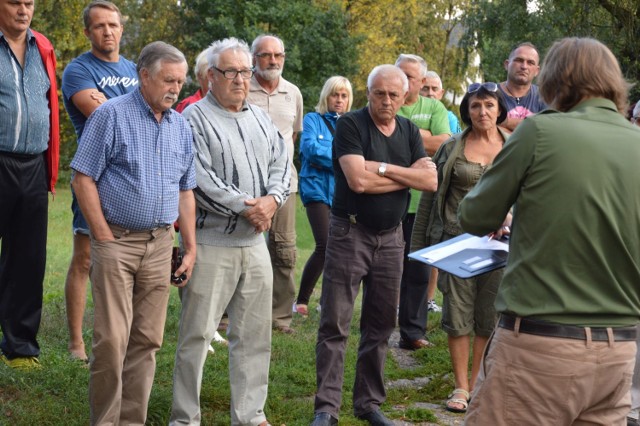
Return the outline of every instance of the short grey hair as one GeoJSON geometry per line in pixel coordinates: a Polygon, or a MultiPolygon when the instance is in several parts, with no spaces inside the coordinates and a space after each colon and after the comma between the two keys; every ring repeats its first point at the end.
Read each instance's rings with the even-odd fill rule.
{"type": "Polygon", "coordinates": [[[151,75],[155,75],[159,70],[162,62],[175,63],[183,63],[187,64],[186,58],[182,52],[170,44],[160,41],[156,41],[146,45],[142,50],[138,58],[137,65],[137,70],[139,77],[142,70],[147,69],[151,75]]]}
{"type": "Polygon", "coordinates": [[[400,54],[398,58],[395,63],[395,66],[399,66],[401,63],[406,62],[416,63],[419,64],[422,77],[425,77],[428,70],[427,64],[425,60],[421,57],[417,55],[411,54],[400,54]]]}
{"type": "Polygon", "coordinates": [[[285,47],[284,43],[282,39],[272,34],[266,33],[268,34],[262,34],[256,37],[253,41],[251,47],[251,54],[252,56],[256,54],[258,47],[264,38],[273,38],[277,40],[281,46],[283,52],[285,51],[285,47]]]}
{"type": "Polygon", "coordinates": [[[227,50],[233,50],[244,54],[247,58],[250,68],[252,63],[251,54],[247,43],[243,40],[238,39],[234,37],[230,37],[218,41],[214,41],[208,49],[207,58],[208,64],[208,68],[218,67],[220,54],[227,50]]]}
{"type": "Polygon", "coordinates": [[[198,54],[195,64],[194,69],[194,73],[197,79],[202,75],[206,75],[207,69],[209,68],[208,64],[207,55],[210,48],[207,48],[198,54]]]}
{"type": "Polygon", "coordinates": [[[367,79],[367,90],[371,90],[373,83],[376,78],[384,76],[385,77],[397,77],[401,79],[403,86],[403,92],[405,93],[408,91],[409,87],[408,79],[404,72],[396,66],[389,64],[382,64],[384,65],[379,65],[373,68],[369,75],[367,79]]]}
{"type": "Polygon", "coordinates": [[[442,89],[442,81],[439,75],[434,71],[429,71],[425,74],[425,78],[434,79],[438,80],[439,88],[442,89]]]}

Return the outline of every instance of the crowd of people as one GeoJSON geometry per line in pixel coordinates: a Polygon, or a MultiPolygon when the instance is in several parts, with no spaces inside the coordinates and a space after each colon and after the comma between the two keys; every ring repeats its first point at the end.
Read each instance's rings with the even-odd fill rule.
{"type": "MultiPolygon", "coordinates": [[[[380,408],[385,400],[384,367],[391,333],[399,323],[401,349],[418,350],[433,347],[427,336],[428,311],[442,311],[441,327],[446,334],[455,385],[444,404],[447,410],[466,414],[466,425],[561,424],[640,425],[640,356],[637,351],[640,310],[640,240],[640,170],[640,104],[628,109],[629,87],[611,50],[593,38],[567,38],[554,42],[541,65],[539,51],[529,42],[518,44],[505,61],[506,81],[469,83],[460,105],[460,119],[441,102],[444,92],[440,78],[417,54],[400,54],[395,63],[376,66],[367,77],[367,105],[352,112],[353,88],[348,78],[333,75],[324,82],[315,111],[304,115],[300,89],[282,77],[286,55],[284,41],[272,34],[261,34],[250,43],[231,37],[215,41],[198,55],[193,72],[200,88],[176,105],[189,70],[184,54],[161,40],[144,46],[135,64],[119,54],[124,20],[117,6],[108,0],[92,0],[83,11],[84,33],[92,47],[64,68],[61,99],[76,131],[78,146],[72,163],[73,252],[65,284],[70,357],[89,366],[90,425],[144,424],[155,372],[155,355],[162,344],[171,283],[179,288],[181,307],[174,371],[170,425],[195,425],[201,422],[200,394],[205,360],[225,315],[231,393],[230,414],[233,425],[265,426],[272,332],[293,335],[292,315],[308,316],[313,290],[322,276],[315,364],[317,385],[312,426],[335,425],[340,418],[346,347],[355,301],[362,287],[360,335],[352,394],[354,416],[374,426],[394,425],[380,408]],[[507,267],[465,279],[408,258],[408,253],[467,234],[510,239],[507,267]],[[305,208],[316,247],[304,267],[296,297],[296,192],[305,208]],[[81,334],[89,279],[94,306],[91,352],[87,351],[81,334]],[[182,262],[171,267],[177,228],[182,262]],[[433,300],[436,287],[442,292],[442,308],[433,300]],[[300,173],[292,161],[299,148],[300,173]]],[[[54,193],[59,159],[58,104],[54,49],[48,39],[29,27],[35,9],[33,0],[0,0],[0,95],[0,240],[0,314],[2,363],[18,370],[40,369],[38,341],[46,255],[48,191],[54,193]]]]}

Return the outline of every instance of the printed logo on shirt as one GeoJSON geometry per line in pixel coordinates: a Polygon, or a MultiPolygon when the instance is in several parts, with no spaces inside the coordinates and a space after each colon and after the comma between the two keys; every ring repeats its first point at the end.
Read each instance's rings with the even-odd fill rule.
{"type": "Polygon", "coordinates": [[[99,88],[111,87],[121,85],[126,88],[138,85],[138,79],[136,78],[115,76],[109,76],[107,77],[103,77],[98,83],[99,88]]]}
{"type": "Polygon", "coordinates": [[[426,114],[422,113],[424,114],[415,114],[411,115],[410,120],[416,122],[414,121],[429,120],[432,118],[432,114],[426,114]]]}
{"type": "Polygon", "coordinates": [[[527,117],[528,116],[533,115],[535,114],[525,107],[521,106],[516,106],[516,107],[508,111],[508,114],[507,114],[509,118],[516,118],[523,119],[527,117]]]}

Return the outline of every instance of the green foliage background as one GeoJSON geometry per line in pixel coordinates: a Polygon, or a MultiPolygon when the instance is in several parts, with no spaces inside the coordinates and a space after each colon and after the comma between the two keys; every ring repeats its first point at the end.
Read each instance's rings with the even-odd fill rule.
{"type": "MultiPolygon", "coordinates": [[[[609,46],[617,57],[628,80],[635,84],[640,78],[640,0],[287,0],[114,0],[126,18],[121,53],[135,62],[142,47],[151,41],[162,40],[171,43],[183,51],[192,65],[199,52],[216,39],[232,36],[250,41],[262,32],[274,33],[285,41],[287,56],[284,76],[302,90],[306,111],[313,110],[324,81],[332,75],[344,75],[352,81],[354,88],[354,109],[365,105],[366,77],[373,66],[383,63],[393,63],[400,53],[417,53],[426,59],[430,69],[439,73],[451,99],[444,102],[458,101],[470,81],[502,81],[505,77],[503,63],[513,46],[522,41],[530,41],[537,45],[543,55],[554,40],[567,36],[587,36],[597,38],[609,46]]],[[[72,59],[90,47],[83,33],[81,13],[89,0],[38,0],[32,26],[49,37],[55,47],[58,58],[58,77],[72,59]]],[[[61,103],[61,184],[68,180],[68,167],[76,147],[75,134],[61,103]]],[[[197,90],[192,82],[183,89],[182,98],[197,90]]],[[[631,92],[630,101],[640,98],[640,88],[634,87],[631,92]]]]}

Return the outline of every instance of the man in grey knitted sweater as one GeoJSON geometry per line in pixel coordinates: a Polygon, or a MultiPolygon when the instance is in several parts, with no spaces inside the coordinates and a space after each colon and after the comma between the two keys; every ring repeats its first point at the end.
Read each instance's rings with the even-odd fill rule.
{"type": "Polygon", "coordinates": [[[182,289],[182,309],[174,374],[174,391],[170,425],[199,424],[201,418],[199,402],[203,369],[208,347],[225,308],[229,316],[228,330],[231,395],[231,423],[235,425],[268,425],[263,409],[266,401],[271,342],[272,269],[268,250],[262,233],[269,230],[274,213],[286,200],[289,195],[291,173],[286,146],[276,127],[264,111],[246,102],[252,70],[250,52],[245,42],[230,38],[212,43],[208,55],[210,90],[203,99],[187,108],[184,113],[193,129],[197,187],[195,191],[197,206],[196,228],[197,252],[196,264],[189,284],[182,289]]]}

